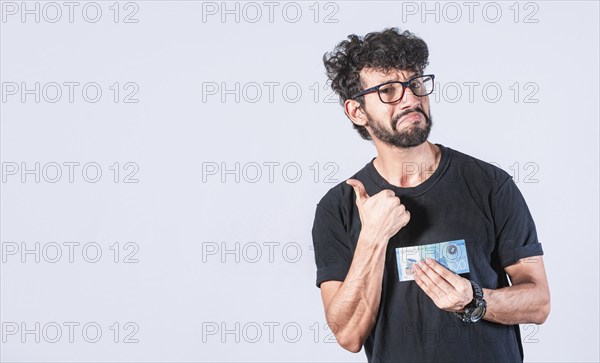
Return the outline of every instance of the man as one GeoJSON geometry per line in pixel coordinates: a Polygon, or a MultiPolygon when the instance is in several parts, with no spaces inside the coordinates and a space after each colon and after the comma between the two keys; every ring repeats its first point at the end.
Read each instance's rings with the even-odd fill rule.
{"type": "Polygon", "coordinates": [[[312,232],[317,269],[317,284],[320,288],[327,320],[341,346],[352,352],[359,352],[363,345],[369,362],[459,361],[464,362],[511,362],[524,360],[518,323],[542,324],[550,312],[550,295],[535,225],[524,199],[509,174],[494,166],[445,146],[427,141],[432,124],[429,95],[433,90],[434,75],[423,74],[428,61],[428,48],[424,41],[407,31],[401,33],[394,28],[368,34],[363,38],[352,35],[323,57],[328,76],[341,100],[346,114],[362,137],[373,141],[378,155],[348,180],[332,188],[318,203],[312,232]],[[463,252],[464,271],[455,274],[435,251],[445,245],[452,253],[463,252]],[[401,256],[408,246],[426,246],[418,248],[431,252],[432,258],[413,260],[408,266],[401,256]]]}

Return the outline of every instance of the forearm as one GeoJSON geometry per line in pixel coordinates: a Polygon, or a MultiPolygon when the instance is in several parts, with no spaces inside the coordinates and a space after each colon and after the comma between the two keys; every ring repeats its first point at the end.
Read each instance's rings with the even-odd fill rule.
{"type": "Polygon", "coordinates": [[[484,295],[487,305],[487,309],[483,319],[502,324],[516,324],[529,323],[542,324],[546,319],[550,310],[550,296],[547,286],[530,282],[526,282],[495,290],[487,289],[483,289],[484,295]]]}
{"type": "Polygon", "coordinates": [[[369,334],[375,322],[380,303],[387,239],[365,232],[361,232],[357,244],[353,260],[344,282],[333,298],[326,312],[328,322],[335,334],[338,341],[345,349],[355,352],[360,350],[364,341],[369,334]]]}

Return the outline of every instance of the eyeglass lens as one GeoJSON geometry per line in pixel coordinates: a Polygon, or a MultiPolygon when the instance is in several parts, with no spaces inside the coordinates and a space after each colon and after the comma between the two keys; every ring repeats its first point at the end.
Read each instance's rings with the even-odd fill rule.
{"type": "MultiPolygon", "coordinates": [[[[386,103],[391,103],[395,102],[399,100],[403,97],[404,91],[404,86],[400,83],[391,83],[380,87],[378,91],[381,100],[386,103]]],[[[412,92],[416,96],[425,96],[430,94],[433,90],[433,86],[434,84],[432,78],[429,76],[424,76],[415,78],[410,82],[409,86],[412,92]]]]}

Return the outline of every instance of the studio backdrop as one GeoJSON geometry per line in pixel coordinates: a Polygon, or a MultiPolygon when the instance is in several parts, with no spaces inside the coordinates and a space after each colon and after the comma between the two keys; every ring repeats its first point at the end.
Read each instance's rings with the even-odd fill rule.
{"type": "MultiPolygon", "coordinates": [[[[240,362],[365,362],[364,351],[354,355],[340,347],[327,324],[316,279],[311,230],[317,201],[332,187],[348,178],[376,156],[375,148],[354,130],[326,79],[322,57],[350,34],[360,35],[393,27],[411,31],[426,41],[431,55],[427,72],[436,74],[434,94],[430,95],[433,127],[429,140],[495,164],[510,174],[526,199],[542,242],[553,307],[544,325],[524,324],[520,326],[526,361],[598,361],[599,319],[598,313],[599,5],[596,1],[397,2],[345,1],[214,1],[1,1],[0,45],[1,117],[1,250],[1,361],[240,362]]],[[[438,339],[453,339],[440,329],[438,339]]]]}

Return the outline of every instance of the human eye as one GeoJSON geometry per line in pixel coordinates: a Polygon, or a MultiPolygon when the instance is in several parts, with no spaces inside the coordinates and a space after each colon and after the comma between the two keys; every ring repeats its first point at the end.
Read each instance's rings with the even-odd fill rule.
{"type": "Polygon", "coordinates": [[[394,92],[395,92],[395,88],[393,84],[389,84],[382,86],[379,88],[379,92],[383,94],[388,94],[394,92]]]}
{"type": "Polygon", "coordinates": [[[424,80],[423,76],[422,77],[416,78],[411,81],[410,85],[413,87],[419,88],[423,86],[424,80]]]}

